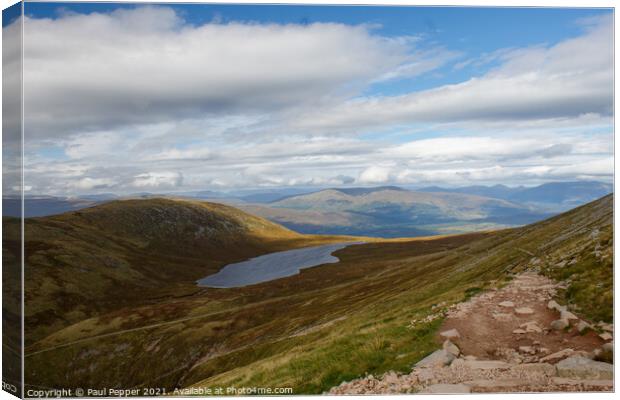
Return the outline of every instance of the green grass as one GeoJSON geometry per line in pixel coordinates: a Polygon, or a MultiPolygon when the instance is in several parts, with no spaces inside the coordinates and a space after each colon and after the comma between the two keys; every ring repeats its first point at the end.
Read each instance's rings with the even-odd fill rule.
{"type": "Polygon", "coordinates": [[[560,267],[550,267],[546,270],[546,274],[557,280],[569,280],[569,284],[566,290],[561,293],[561,300],[565,303],[576,305],[579,312],[586,316],[591,320],[596,321],[613,322],[613,248],[611,226],[601,233],[598,243],[602,243],[600,256],[595,255],[595,243],[586,247],[579,258],[575,258],[575,263],[560,267]]]}

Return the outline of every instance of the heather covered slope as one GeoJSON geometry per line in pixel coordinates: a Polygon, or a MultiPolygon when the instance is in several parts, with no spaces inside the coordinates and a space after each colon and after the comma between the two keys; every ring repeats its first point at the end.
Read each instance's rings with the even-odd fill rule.
{"type": "Polygon", "coordinates": [[[352,246],[337,252],[340,262],[308,269],[297,275],[243,288],[202,291],[191,296],[164,297],[159,301],[133,306],[129,304],[98,316],[84,319],[51,334],[27,347],[26,383],[42,386],[123,387],[144,386],[174,388],[196,386],[232,386],[293,387],[296,393],[319,393],[341,382],[369,373],[377,374],[390,370],[409,371],[412,364],[436,348],[435,336],[442,319],[426,318],[437,314],[439,304],[447,306],[508,280],[515,274],[532,268],[563,281],[567,290],[558,296],[578,314],[608,321],[611,315],[612,249],[612,195],[546,221],[521,228],[496,232],[392,242],[378,242],[352,246]],[[564,260],[570,268],[559,271],[564,260]],[[424,321],[411,328],[411,320],[424,321]]]}
{"type": "MultiPolygon", "coordinates": [[[[232,207],[204,202],[160,199],[114,201],[94,207],[49,217],[27,219],[25,225],[26,321],[27,343],[70,324],[100,313],[128,305],[157,302],[162,299],[190,295],[198,291],[192,282],[216,271],[226,264],[269,252],[297,247],[330,239],[305,237],[261,218],[250,215],[232,207]]],[[[5,217],[5,258],[16,257],[19,251],[18,238],[19,220],[5,217]]]]}

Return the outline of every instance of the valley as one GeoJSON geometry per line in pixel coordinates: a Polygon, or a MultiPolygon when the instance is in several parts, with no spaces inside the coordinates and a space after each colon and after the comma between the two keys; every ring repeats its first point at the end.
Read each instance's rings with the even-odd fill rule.
{"type": "MultiPolygon", "coordinates": [[[[380,374],[391,370],[404,372],[437,347],[437,333],[443,318],[432,318],[438,310],[508,282],[514,275],[530,269],[566,283],[558,298],[584,317],[612,322],[612,195],[602,199],[547,220],[518,228],[446,236],[391,239],[303,235],[229,206],[193,200],[153,199],[114,201],[87,209],[55,216],[27,219],[26,287],[26,382],[33,387],[161,387],[171,390],[175,388],[233,386],[293,387],[295,393],[318,393],[367,373],[380,374]],[[340,261],[300,270],[299,274],[243,287],[226,289],[202,288],[195,281],[214,273],[226,265],[268,253],[332,243],[367,242],[333,252],[340,261]],[[411,326],[413,320],[424,322],[411,326]]],[[[5,227],[14,222],[5,218],[5,227]]]]}

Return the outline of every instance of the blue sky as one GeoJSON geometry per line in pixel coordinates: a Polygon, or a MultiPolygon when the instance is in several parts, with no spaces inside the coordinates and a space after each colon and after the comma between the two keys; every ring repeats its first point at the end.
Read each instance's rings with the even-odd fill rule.
{"type": "MultiPolygon", "coordinates": [[[[137,6],[124,4],[26,3],[25,53],[26,135],[31,144],[27,161],[42,179],[32,182],[32,191],[51,193],[162,191],[285,186],[394,185],[536,184],[556,180],[594,179],[610,181],[612,172],[612,107],[613,57],[611,9],[306,6],[182,5],[137,6]]],[[[4,22],[5,33],[13,26],[4,22]]]]}

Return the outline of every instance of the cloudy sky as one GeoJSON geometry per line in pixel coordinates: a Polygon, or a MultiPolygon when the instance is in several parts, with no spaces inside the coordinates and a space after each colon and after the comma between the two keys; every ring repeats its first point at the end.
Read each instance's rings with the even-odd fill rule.
{"type": "MultiPolygon", "coordinates": [[[[408,186],[489,184],[532,185],[550,181],[587,180],[611,181],[613,170],[613,18],[609,10],[236,6],[181,5],[152,7],[111,4],[48,4],[27,2],[24,35],[26,186],[30,193],[61,195],[107,192],[124,193],[287,187],[321,187],[395,184],[408,186]]],[[[4,25],[5,36],[18,27],[15,22],[4,25]]]]}

